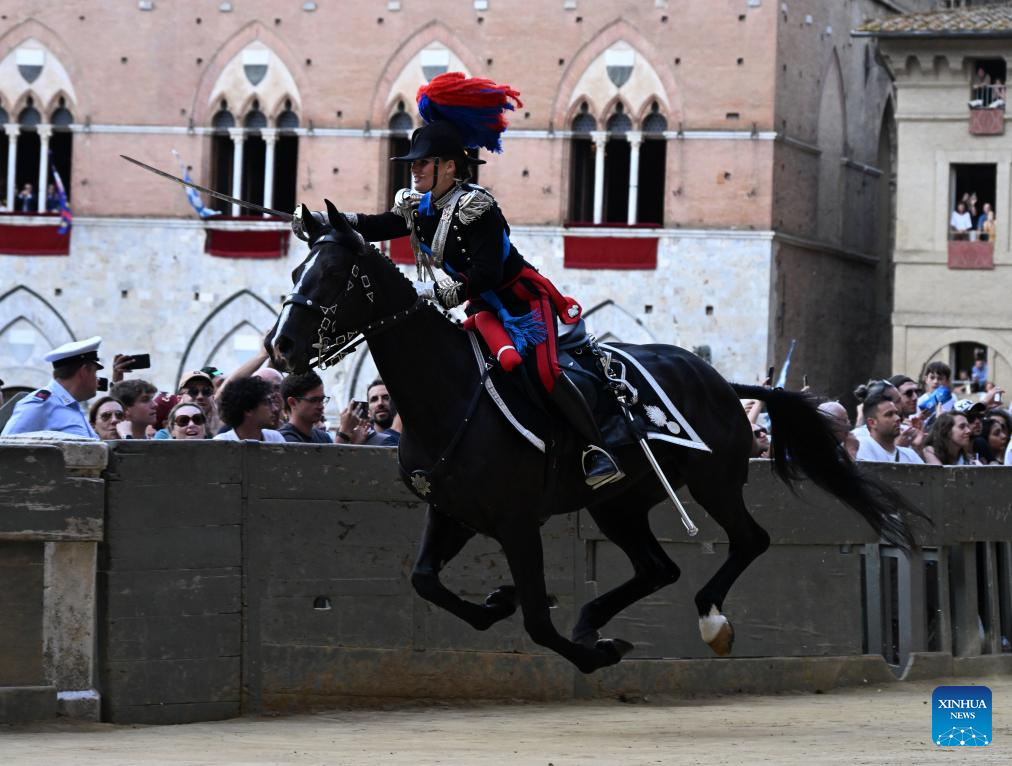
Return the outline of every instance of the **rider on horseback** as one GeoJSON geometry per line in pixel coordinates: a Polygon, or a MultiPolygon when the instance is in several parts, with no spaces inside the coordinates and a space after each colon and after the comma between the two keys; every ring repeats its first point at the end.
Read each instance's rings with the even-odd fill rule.
{"type": "Polygon", "coordinates": [[[596,488],[623,477],[612,457],[602,447],[602,436],[583,394],[559,367],[556,348],[557,318],[570,325],[579,321],[581,308],[573,299],[562,296],[550,280],[535,270],[509,241],[510,227],[493,197],[483,188],[468,183],[470,165],[485,164],[475,156],[480,146],[501,153],[500,135],[506,126],[504,110],[514,108],[510,98],[520,105],[519,94],[507,86],[450,72],[419,88],[418,96],[419,113],[427,124],[413,132],[409,153],[391,160],[410,163],[414,188],[398,191],[393,211],[377,215],[344,213],[351,225],[369,241],[382,241],[410,235],[420,277],[428,273],[429,280],[414,283],[420,296],[434,299],[448,309],[467,301],[467,328],[478,330],[504,370],[510,371],[524,360],[529,374],[539,380],[548,397],[584,442],[583,467],[588,485],[596,488]],[[442,268],[449,277],[435,281],[431,267],[442,268]]]}

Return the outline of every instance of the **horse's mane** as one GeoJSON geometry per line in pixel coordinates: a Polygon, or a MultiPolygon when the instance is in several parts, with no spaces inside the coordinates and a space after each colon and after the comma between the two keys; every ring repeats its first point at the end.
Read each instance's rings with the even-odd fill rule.
{"type": "MultiPolygon", "coordinates": [[[[363,241],[366,254],[371,257],[375,257],[383,259],[387,261],[390,267],[399,277],[410,285],[414,289],[413,281],[400,270],[399,265],[390,256],[379,249],[372,243],[363,241]]],[[[424,309],[435,311],[447,322],[459,328],[460,321],[451,316],[448,312],[427,301],[424,309]]]]}

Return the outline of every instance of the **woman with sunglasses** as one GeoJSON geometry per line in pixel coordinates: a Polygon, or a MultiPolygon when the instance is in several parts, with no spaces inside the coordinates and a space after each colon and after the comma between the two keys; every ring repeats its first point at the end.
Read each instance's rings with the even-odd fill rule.
{"type": "Polygon", "coordinates": [[[89,411],[89,421],[99,437],[104,440],[116,440],[121,438],[118,433],[116,427],[124,419],[124,407],[120,401],[110,396],[103,396],[92,405],[89,411]]]}
{"type": "Polygon", "coordinates": [[[179,402],[169,414],[166,425],[170,432],[172,439],[201,440],[207,438],[207,420],[201,408],[192,402],[179,402]]]}

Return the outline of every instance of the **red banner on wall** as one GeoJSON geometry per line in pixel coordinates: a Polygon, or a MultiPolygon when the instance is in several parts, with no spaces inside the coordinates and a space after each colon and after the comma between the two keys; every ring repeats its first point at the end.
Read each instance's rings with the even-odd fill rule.
{"type": "Polygon", "coordinates": [[[993,255],[994,242],[954,240],[948,242],[948,268],[953,269],[994,269],[993,255]]]}
{"type": "Polygon", "coordinates": [[[68,256],[72,229],[65,234],[58,234],[59,216],[51,216],[55,222],[52,226],[17,225],[0,221],[0,255],[57,256],[68,256]]]}
{"type": "Polygon", "coordinates": [[[388,242],[390,258],[396,263],[401,264],[415,264],[415,258],[411,249],[409,237],[399,237],[388,242]]]}
{"type": "Polygon", "coordinates": [[[573,236],[564,236],[564,267],[569,268],[622,269],[656,269],[658,237],[623,237],[603,236],[599,237],[573,236]]]}
{"type": "Polygon", "coordinates": [[[207,228],[204,251],[212,256],[242,259],[274,259],[286,257],[288,251],[290,229],[277,230],[251,229],[225,229],[207,228]]]}

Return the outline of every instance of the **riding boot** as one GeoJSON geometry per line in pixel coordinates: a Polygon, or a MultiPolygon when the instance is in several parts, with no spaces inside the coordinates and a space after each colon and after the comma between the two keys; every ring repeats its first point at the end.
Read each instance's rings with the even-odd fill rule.
{"type": "Polygon", "coordinates": [[[582,393],[569,377],[564,372],[558,379],[550,396],[551,401],[570,424],[587,446],[582,455],[582,462],[586,483],[594,489],[624,477],[611,455],[600,446],[604,442],[596,422],[582,393]]]}

